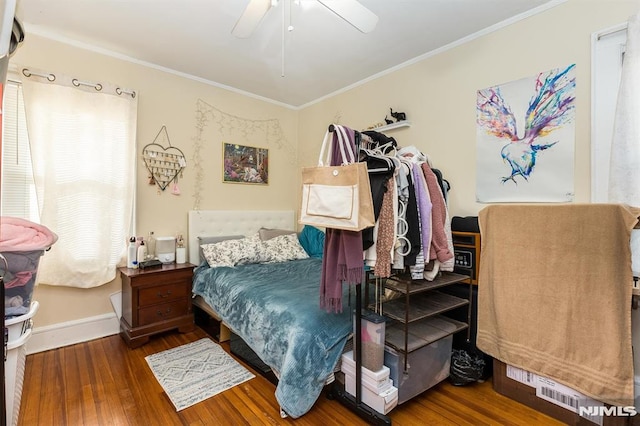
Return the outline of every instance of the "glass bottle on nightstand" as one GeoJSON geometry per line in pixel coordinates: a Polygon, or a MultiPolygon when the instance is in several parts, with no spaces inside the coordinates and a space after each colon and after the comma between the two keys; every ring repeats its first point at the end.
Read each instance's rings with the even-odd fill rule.
{"type": "Polygon", "coordinates": [[[155,251],[155,241],[154,232],[150,230],[146,244],[147,246],[147,258],[150,259],[154,259],[156,254],[155,251]]]}

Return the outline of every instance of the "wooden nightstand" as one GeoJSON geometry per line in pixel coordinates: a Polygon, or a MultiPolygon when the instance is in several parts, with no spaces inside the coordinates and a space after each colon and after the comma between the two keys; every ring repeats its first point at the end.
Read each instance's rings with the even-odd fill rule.
{"type": "Polygon", "coordinates": [[[144,270],[140,269],[119,268],[122,280],[122,316],[120,320],[120,335],[132,349],[148,342],[151,335],[177,328],[181,332],[188,332],[194,330],[194,319],[191,302],[193,269],[195,265],[187,263],[178,265],[174,263],[144,270]]]}

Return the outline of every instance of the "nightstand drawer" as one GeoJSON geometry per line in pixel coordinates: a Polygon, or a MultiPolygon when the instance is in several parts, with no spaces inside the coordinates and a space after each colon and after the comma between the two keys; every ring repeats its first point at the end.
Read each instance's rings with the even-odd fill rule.
{"type": "Polygon", "coordinates": [[[180,282],[181,283],[176,283],[140,289],[138,302],[140,307],[144,307],[157,304],[190,297],[190,292],[191,288],[190,283],[186,283],[180,282]]]}
{"type": "Polygon", "coordinates": [[[189,299],[183,299],[168,303],[162,304],[144,308],[139,310],[139,326],[149,325],[158,322],[167,320],[185,315],[189,313],[189,299]]]}

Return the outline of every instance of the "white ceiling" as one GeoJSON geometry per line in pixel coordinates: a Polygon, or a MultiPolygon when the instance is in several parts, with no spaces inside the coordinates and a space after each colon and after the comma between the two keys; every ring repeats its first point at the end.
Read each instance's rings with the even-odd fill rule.
{"type": "Polygon", "coordinates": [[[270,10],[249,39],[237,39],[230,32],[250,0],[19,0],[19,15],[25,27],[27,44],[30,33],[36,34],[160,68],[272,101],[291,107],[300,107],[425,56],[444,47],[487,32],[560,3],[565,0],[359,0],[380,18],[374,31],[368,34],[361,33],[315,0],[302,0],[301,6],[291,5],[291,0],[281,0],[277,7],[270,10]],[[285,31],[284,60],[282,55],[283,7],[287,26],[290,12],[294,28],[292,32],[285,31]]]}

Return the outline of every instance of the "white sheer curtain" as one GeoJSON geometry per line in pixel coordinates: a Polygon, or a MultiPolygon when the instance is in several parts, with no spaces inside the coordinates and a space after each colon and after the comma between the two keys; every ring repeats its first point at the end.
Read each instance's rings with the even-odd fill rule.
{"type": "Polygon", "coordinates": [[[137,96],[105,83],[87,83],[61,74],[52,75],[29,69],[23,69],[23,88],[29,140],[31,146],[34,176],[40,213],[40,222],[58,234],[59,240],[41,259],[38,275],[38,283],[86,288],[102,285],[114,279],[117,265],[124,259],[127,235],[131,229],[135,187],[135,144],[137,117],[137,96]]]}
{"type": "Polygon", "coordinates": [[[614,129],[611,150],[609,180],[609,201],[615,203],[623,203],[633,206],[640,207],[640,44],[640,15],[636,14],[629,19],[627,30],[627,39],[614,123],[614,129]]]}

